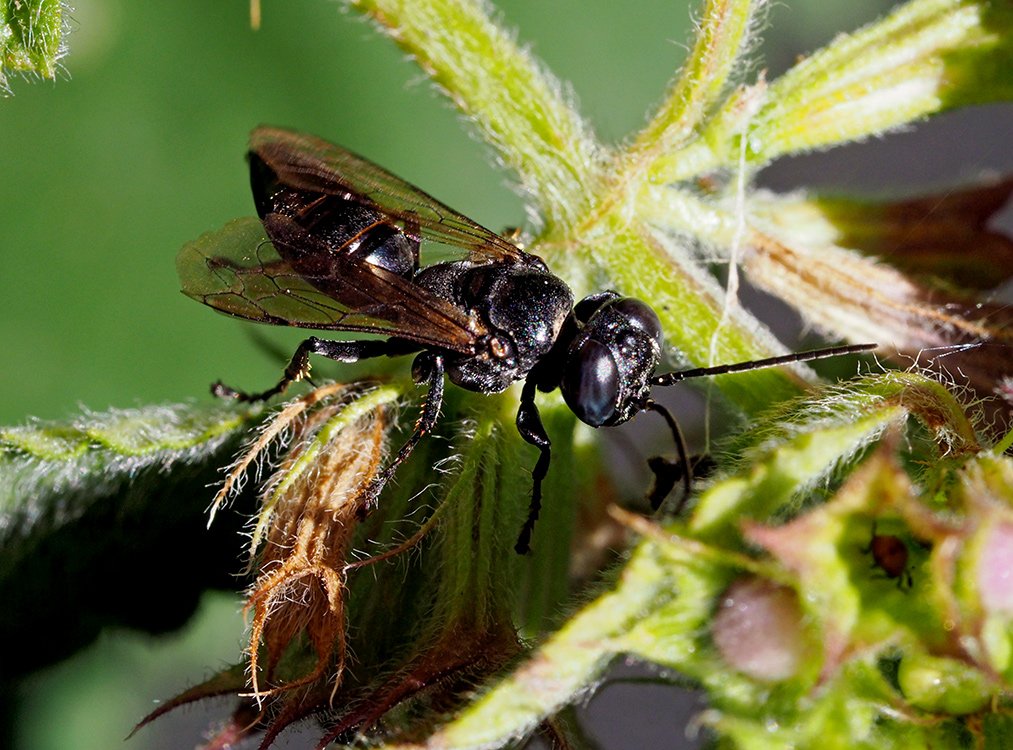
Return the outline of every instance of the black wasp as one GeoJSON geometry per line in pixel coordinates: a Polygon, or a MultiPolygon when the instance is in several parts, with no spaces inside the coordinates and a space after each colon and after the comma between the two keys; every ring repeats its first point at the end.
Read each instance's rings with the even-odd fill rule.
{"type": "MultiPolygon", "coordinates": [[[[865,350],[870,346],[846,346],[743,363],[654,375],[661,358],[663,335],[658,317],[646,303],[607,290],[575,302],[570,288],[539,259],[367,160],[313,136],[273,127],[259,127],[252,132],[248,157],[255,205],[269,241],[225,255],[208,255],[186,247],[177,261],[185,293],[218,311],[257,322],[322,330],[368,332],[387,337],[379,340],[333,341],[312,336],[300,344],[279,383],[264,392],[249,395],[215,383],[215,394],[247,401],[267,399],[308,374],[310,353],[349,363],[372,357],[414,354],[413,377],[429,389],[413,432],[389,465],[375,478],[370,491],[374,497],[438,419],[446,376],[459,387],[482,393],[499,393],[516,381],[524,379],[516,425],[523,439],[539,449],[529,513],[515,547],[525,553],[541,506],[541,485],[550,465],[550,444],[535,402],[535,392],[560,389],[567,405],[581,421],[593,427],[620,425],[646,409],[661,412],[674,432],[683,465],[687,454],[673,417],[649,397],[652,385],[670,385],[688,378],[714,375],[865,350]],[[422,240],[467,250],[461,259],[419,266],[422,240]]],[[[676,481],[671,462],[654,462],[658,480],[651,501],[658,506],[676,481]]],[[[690,473],[681,472],[688,492],[690,473]]]]}

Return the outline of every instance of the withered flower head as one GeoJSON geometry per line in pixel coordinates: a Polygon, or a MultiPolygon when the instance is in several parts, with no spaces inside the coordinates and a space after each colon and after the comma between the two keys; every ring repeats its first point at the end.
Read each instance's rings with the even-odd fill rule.
{"type": "Polygon", "coordinates": [[[980,396],[990,398],[997,394],[1013,360],[1013,307],[989,298],[988,290],[999,286],[1010,277],[1013,241],[988,226],[989,219],[1006,203],[1013,189],[1013,180],[899,201],[880,201],[817,197],[809,199],[757,195],[757,227],[741,260],[753,283],[793,305],[809,324],[850,341],[876,341],[883,355],[902,365],[930,368],[958,386],[971,387],[980,396]]]}
{"type": "Polygon", "coordinates": [[[248,653],[252,694],[258,700],[278,690],[285,690],[316,681],[333,669],[336,688],[345,664],[344,563],[360,522],[368,514],[366,490],[381,464],[385,448],[386,407],[392,396],[381,389],[364,394],[342,384],[323,386],[286,405],[264,428],[230,473],[214,506],[238,483],[240,475],[273,443],[287,436],[287,452],[261,492],[261,510],[253,532],[250,546],[251,566],[258,571],[244,610],[253,613],[248,653]],[[311,668],[303,663],[303,638],[308,639],[317,660],[311,668]]]}
{"type": "Polygon", "coordinates": [[[271,515],[257,562],[258,576],[248,595],[246,610],[253,613],[249,647],[251,678],[255,696],[261,696],[259,651],[262,645],[267,657],[263,676],[283,689],[316,680],[333,666],[339,679],[344,666],[344,563],[360,519],[366,515],[366,489],[379,468],[384,449],[385,416],[381,408],[363,414],[334,429],[343,418],[346,403],[328,405],[300,421],[296,443],[264,492],[264,513],[271,515]],[[301,636],[308,637],[318,658],[315,667],[307,674],[281,674],[278,669],[290,645],[297,645],[301,636]],[[304,460],[309,453],[316,453],[311,466],[304,460]]]}

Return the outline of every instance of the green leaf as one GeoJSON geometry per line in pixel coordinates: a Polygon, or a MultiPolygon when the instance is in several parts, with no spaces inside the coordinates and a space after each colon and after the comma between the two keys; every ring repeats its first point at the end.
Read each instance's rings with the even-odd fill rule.
{"type": "Polygon", "coordinates": [[[735,165],[761,167],[779,156],[834,146],[876,135],[931,115],[961,106],[1013,100],[1013,8],[1008,3],[985,0],[911,0],[883,19],[838,39],[806,58],[770,85],[762,80],[731,97],[704,130],[699,140],[656,161],[651,175],[656,182],[676,182],[735,165]]]}
{"type": "Polygon", "coordinates": [[[905,656],[901,661],[898,676],[899,685],[904,694],[913,705],[928,711],[960,715],[982,710],[991,698],[987,677],[980,672],[970,667],[963,661],[921,654],[905,656]]]}
{"type": "Polygon", "coordinates": [[[211,535],[206,530],[206,511],[212,492],[206,487],[218,478],[218,469],[229,461],[252,417],[248,411],[222,406],[169,405],[84,414],[72,423],[36,423],[0,430],[0,602],[33,602],[33,606],[0,607],[0,635],[8,650],[3,662],[6,677],[55,661],[91,640],[103,625],[122,624],[160,633],[182,624],[196,605],[200,592],[209,586],[235,587],[237,523],[225,523],[211,535]]]}
{"type": "Polygon", "coordinates": [[[990,713],[985,716],[983,730],[985,738],[984,750],[1000,750],[1007,747],[1013,746],[1013,718],[1007,713],[990,713]]]}
{"type": "Polygon", "coordinates": [[[765,518],[784,510],[820,481],[907,414],[899,399],[882,398],[871,392],[882,388],[877,378],[865,381],[866,391],[851,383],[824,391],[820,400],[803,399],[783,406],[734,439],[725,449],[744,470],[726,480],[716,483],[701,496],[691,522],[693,532],[709,537],[735,533],[740,517],[765,518]]]}
{"type": "MultiPolygon", "coordinates": [[[[616,652],[616,644],[611,640],[631,627],[660,594],[667,582],[648,549],[633,555],[615,586],[581,609],[509,675],[499,680],[426,739],[424,748],[447,748],[497,747],[528,733],[540,722],[572,701],[598,678],[616,652]]],[[[403,747],[395,742],[384,746],[391,749],[403,747]]]]}
{"type": "Polygon", "coordinates": [[[749,160],[761,164],[784,154],[826,147],[870,136],[957,106],[1009,100],[1013,93],[1013,8],[1007,3],[975,0],[911,0],[884,19],[840,39],[806,59],[769,86],[763,105],[750,124],[747,149],[749,160]]]}
{"type": "Polygon", "coordinates": [[[763,5],[752,0],[709,0],[703,9],[694,45],[683,68],[665,100],[629,149],[629,156],[621,163],[628,176],[618,178],[619,182],[637,179],[637,172],[649,166],[652,160],[679,149],[696,131],[726,90],[730,79],[739,65],[742,55],[751,48],[756,23],[754,16],[763,5]]]}
{"type": "Polygon", "coordinates": [[[0,93],[7,91],[7,74],[14,72],[30,73],[51,79],[55,77],[58,61],[66,53],[65,40],[67,26],[64,15],[68,8],[59,0],[0,0],[0,93]]]}

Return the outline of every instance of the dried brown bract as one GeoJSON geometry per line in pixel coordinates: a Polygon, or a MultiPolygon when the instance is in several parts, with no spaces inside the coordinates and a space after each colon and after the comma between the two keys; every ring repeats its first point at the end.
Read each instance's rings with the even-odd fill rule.
{"type": "MultiPolygon", "coordinates": [[[[990,219],[1011,197],[1013,178],[994,183],[893,202],[815,197],[809,200],[759,195],[757,203],[757,227],[741,260],[753,283],[793,305],[809,324],[851,341],[878,341],[881,353],[902,365],[928,368],[959,387],[971,387],[980,397],[993,398],[1008,374],[1013,346],[1013,309],[990,296],[989,290],[1000,286],[1009,278],[1013,241],[989,226],[990,219]]],[[[1005,411],[998,416],[1000,432],[1009,415],[1005,411]]]]}
{"type": "Polygon", "coordinates": [[[335,687],[345,666],[345,562],[361,521],[368,515],[366,489],[382,464],[386,444],[387,408],[394,396],[381,389],[366,392],[335,383],[317,389],[283,406],[236,464],[216,500],[216,507],[248,468],[276,441],[286,447],[279,466],[261,491],[261,507],[250,545],[251,565],[258,575],[248,594],[245,610],[252,615],[248,653],[253,697],[259,698],[319,680],[333,669],[335,687]],[[316,659],[312,666],[305,664],[309,646],[316,659]]]}

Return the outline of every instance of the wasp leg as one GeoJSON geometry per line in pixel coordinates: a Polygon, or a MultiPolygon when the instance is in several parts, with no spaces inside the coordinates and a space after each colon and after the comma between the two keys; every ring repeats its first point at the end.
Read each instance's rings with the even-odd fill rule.
{"type": "Polygon", "coordinates": [[[335,341],[309,337],[299,345],[284,372],[283,376],[275,386],[260,393],[249,393],[236,390],[218,381],[211,386],[211,394],[223,398],[231,398],[244,402],[263,401],[283,392],[290,384],[306,377],[309,372],[309,354],[318,354],[340,362],[351,363],[364,359],[396,353],[389,341],[383,340],[351,341],[335,341]]]}
{"type": "MultiPolygon", "coordinates": [[[[655,475],[654,484],[649,493],[648,498],[652,511],[658,511],[677,483],[684,480],[688,466],[690,470],[690,476],[693,481],[705,477],[713,472],[716,467],[714,459],[709,454],[694,454],[689,457],[688,464],[684,464],[681,460],[674,460],[661,456],[654,456],[647,459],[648,466],[655,475]]],[[[679,510],[684,503],[684,499],[679,499],[678,506],[679,510]]]]}
{"type": "Polygon", "coordinates": [[[417,356],[413,364],[413,372],[417,382],[428,382],[428,390],[413,432],[402,446],[390,464],[373,479],[367,492],[368,501],[374,502],[383,488],[401,464],[408,458],[423,436],[432,431],[438,419],[443,400],[444,388],[444,361],[443,356],[429,352],[423,352],[417,356]]]}
{"type": "Polygon", "coordinates": [[[539,458],[532,472],[533,486],[528,515],[520,532],[514,550],[519,554],[527,554],[530,550],[530,542],[534,527],[538,519],[541,506],[541,484],[548,472],[551,456],[551,443],[542,423],[535,401],[536,386],[533,379],[528,378],[523,387],[516,422],[517,428],[522,438],[527,442],[538,448],[540,452],[539,458]]]}
{"type": "Polygon", "coordinates": [[[677,515],[690,495],[692,489],[693,469],[684,437],[677,421],[665,407],[649,398],[644,404],[644,409],[654,411],[663,417],[671,430],[678,454],[678,463],[682,468],[681,472],[676,473],[675,468],[676,464],[665,459],[654,459],[648,461],[649,466],[655,474],[655,485],[648,497],[652,510],[657,511],[666,497],[673,488],[678,479],[682,480],[684,491],[674,510],[677,515]]]}

